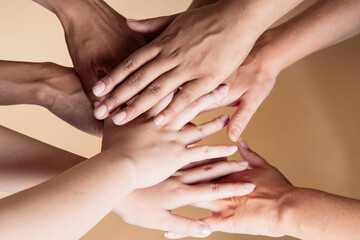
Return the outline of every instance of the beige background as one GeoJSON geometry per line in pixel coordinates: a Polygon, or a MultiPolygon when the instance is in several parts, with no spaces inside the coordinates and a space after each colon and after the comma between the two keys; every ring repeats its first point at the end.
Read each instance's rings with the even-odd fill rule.
{"type": "MultiPolygon", "coordinates": [[[[357,37],[308,57],[282,72],[272,93],[253,118],[243,135],[250,145],[280,169],[295,185],[314,188],[354,198],[360,198],[360,152],[359,148],[360,138],[360,68],[360,37],[357,37]]],[[[38,61],[51,61],[64,65],[71,66],[71,61],[68,55],[61,26],[54,15],[29,0],[6,1],[2,0],[0,6],[0,59],[9,60],[38,61]]],[[[34,106],[12,106],[10,107],[0,107],[0,124],[45,142],[81,155],[90,157],[100,150],[100,140],[75,130],[52,115],[44,109],[34,106]]],[[[112,0],[108,3],[127,17],[136,18],[143,18],[172,13],[183,10],[189,4],[190,0],[112,0]]],[[[114,215],[110,214],[85,236],[83,240],[102,239],[125,239],[129,240],[146,239],[163,239],[162,232],[142,229],[124,224],[114,215]]],[[[255,237],[215,233],[208,239],[268,239],[264,237],[255,237]]],[[[206,141],[211,143],[228,142],[224,130],[206,141]]],[[[197,119],[201,121],[225,112],[231,113],[232,109],[222,109],[197,119]]],[[[314,1],[307,1],[292,13],[293,14],[314,1]]],[[[199,216],[204,212],[191,210],[192,216],[199,216]]],[[[184,213],[191,211],[185,208],[184,213]]],[[[286,236],[281,239],[292,239],[286,236]]]]}

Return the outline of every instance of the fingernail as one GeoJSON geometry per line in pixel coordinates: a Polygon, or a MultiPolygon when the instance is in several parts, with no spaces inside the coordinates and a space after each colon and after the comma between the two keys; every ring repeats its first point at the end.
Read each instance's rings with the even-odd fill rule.
{"type": "Polygon", "coordinates": [[[232,129],[231,132],[231,140],[234,142],[236,142],[240,136],[240,129],[239,129],[236,127],[232,129]]]}
{"type": "Polygon", "coordinates": [[[250,164],[246,161],[240,161],[237,163],[241,166],[247,166],[250,164]]]}
{"type": "Polygon", "coordinates": [[[95,108],[99,106],[100,104],[100,102],[99,101],[95,101],[93,104],[94,109],[95,108]]]}
{"type": "Polygon", "coordinates": [[[125,114],[127,113],[123,111],[115,115],[112,119],[112,121],[115,123],[113,124],[119,125],[125,118],[127,114],[125,114]]]}
{"type": "Polygon", "coordinates": [[[134,19],[127,19],[128,22],[136,22],[138,20],[134,19]]]}
{"type": "Polygon", "coordinates": [[[172,232],[165,232],[164,235],[166,238],[170,238],[175,236],[176,234],[172,232]]]}
{"type": "Polygon", "coordinates": [[[222,85],[224,86],[220,86],[218,89],[219,92],[224,95],[228,93],[229,91],[229,87],[226,85],[222,85]]]}
{"type": "Polygon", "coordinates": [[[94,114],[95,112],[95,116],[99,118],[103,117],[107,112],[108,110],[106,106],[104,105],[99,106],[101,107],[96,108],[94,114]]]}
{"type": "Polygon", "coordinates": [[[243,188],[248,189],[253,189],[257,186],[251,183],[246,183],[242,185],[245,187],[243,188]]]}
{"type": "Polygon", "coordinates": [[[229,115],[223,115],[220,117],[221,121],[222,121],[226,123],[228,120],[229,119],[229,115]]]}
{"type": "Polygon", "coordinates": [[[240,143],[239,143],[242,148],[248,149],[249,148],[245,141],[243,140],[241,140],[240,143]]]}
{"type": "Polygon", "coordinates": [[[164,115],[162,114],[158,116],[154,119],[154,123],[157,125],[159,125],[163,123],[165,119],[164,115]]]}
{"type": "Polygon", "coordinates": [[[230,146],[229,145],[228,150],[230,153],[234,153],[239,149],[235,146],[230,146]]]}
{"type": "Polygon", "coordinates": [[[211,229],[208,225],[204,224],[201,224],[200,227],[200,232],[203,236],[207,236],[211,234],[212,233],[211,229]]]}
{"type": "Polygon", "coordinates": [[[104,92],[106,87],[104,83],[100,81],[100,82],[97,83],[92,89],[93,92],[95,96],[99,96],[100,94],[104,92]]]}

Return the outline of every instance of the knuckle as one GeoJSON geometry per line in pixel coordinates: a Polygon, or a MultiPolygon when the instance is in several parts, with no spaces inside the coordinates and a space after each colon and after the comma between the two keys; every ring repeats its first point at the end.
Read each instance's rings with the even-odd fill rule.
{"type": "Polygon", "coordinates": [[[129,71],[130,71],[134,68],[135,64],[134,60],[131,58],[127,58],[129,59],[125,59],[122,65],[123,68],[129,71]]]}
{"type": "Polygon", "coordinates": [[[191,94],[185,91],[181,91],[178,96],[178,97],[183,103],[188,104],[191,102],[192,98],[191,94]]]}
{"type": "Polygon", "coordinates": [[[148,87],[149,94],[150,93],[152,95],[159,96],[161,93],[161,88],[158,84],[154,83],[152,84],[148,87]]]}
{"type": "Polygon", "coordinates": [[[203,153],[208,154],[209,154],[210,151],[209,146],[204,146],[202,147],[203,153]]]}
{"type": "Polygon", "coordinates": [[[209,171],[213,169],[214,168],[210,165],[207,165],[203,166],[203,168],[205,171],[209,171]]]}
{"type": "Polygon", "coordinates": [[[117,97],[117,96],[114,95],[110,95],[107,99],[107,103],[108,107],[114,107],[119,105],[119,101],[117,97]]]}
{"type": "Polygon", "coordinates": [[[104,77],[103,82],[106,86],[111,86],[111,87],[116,85],[114,78],[110,75],[108,75],[104,77]]]}
{"type": "Polygon", "coordinates": [[[218,183],[212,183],[210,186],[212,191],[217,192],[219,192],[220,186],[218,183]]]}
{"type": "Polygon", "coordinates": [[[169,54],[169,58],[171,59],[174,59],[179,56],[180,52],[180,48],[178,48],[174,50],[169,54]]]}
{"type": "Polygon", "coordinates": [[[128,79],[130,80],[128,80],[130,85],[135,87],[138,88],[139,88],[141,84],[144,77],[143,73],[139,72],[134,74],[128,79]]]}

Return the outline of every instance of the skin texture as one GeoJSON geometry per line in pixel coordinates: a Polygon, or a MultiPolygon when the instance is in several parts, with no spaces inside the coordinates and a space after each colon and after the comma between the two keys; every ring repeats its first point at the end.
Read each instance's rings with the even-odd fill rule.
{"type": "MultiPolygon", "coordinates": [[[[36,186],[0,200],[0,230],[1,236],[7,239],[44,239],[44,236],[51,236],[55,239],[78,239],[114,208],[119,201],[135,189],[148,187],[157,184],[166,179],[180,168],[187,165],[191,162],[232,155],[238,148],[227,146],[200,146],[188,147],[188,145],[199,141],[204,137],[216,132],[225,126],[228,118],[223,117],[199,126],[189,126],[181,130],[182,126],[173,127],[177,124],[160,127],[155,127],[152,123],[152,116],[146,114],[132,123],[133,125],[126,128],[115,128],[114,124],[105,125],[105,132],[103,140],[103,152],[94,157],[83,161],[51,179],[36,186]],[[32,229],[31,232],[18,231],[19,227],[32,229]],[[116,184],[126,180],[127,184],[116,184]],[[176,161],[170,161],[175,155],[176,161]],[[53,206],[48,208],[43,206],[53,206]]],[[[198,113],[189,111],[185,117],[179,119],[178,125],[184,125],[198,113]]]]}
{"type": "Polygon", "coordinates": [[[93,106],[85,94],[78,77],[74,70],[70,68],[60,66],[53,63],[34,63],[6,61],[0,61],[0,105],[28,104],[33,104],[45,107],[51,112],[63,120],[75,127],[92,135],[101,136],[103,132],[103,124],[92,116],[93,106]]]}
{"type": "Polygon", "coordinates": [[[278,3],[259,0],[253,1],[243,1],[222,1],[199,8],[189,10],[181,14],[153,41],[127,58],[113,71],[101,80],[93,89],[95,95],[102,97],[111,92],[108,98],[101,103],[95,110],[95,116],[99,119],[104,119],[116,109],[138,94],[140,94],[133,102],[112,117],[115,124],[122,125],[132,120],[153,106],[163,98],[180,86],[185,85],[175,97],[168,107],[158,114],[154,121],[158,125],[164,125],[187,106],[203,95],[215,89],[221,84],[238,68],[252,48],[256,40],[272,23],[302,1],[285,1],[278,3]]]}
{"type": "MultiPolygon", "coordinates": [[[[319,0],[318,2],[303,12],[292,19],[272,29],[265,31],[257,41],[254,47],[243,63],[232,76],[228,79],[227,83],[230,87],[229,93],[223,100],[218,102],[209,108],[209,110],[225,106],[236,106],[237,110],[231,118],[228,127],[228,135],[231,140],[235,142],[239,137],[258,108],[267,96],[275,83],[277,76],[282,70],[306,56],[312,53],[335,44],[356,35],[360,32],[360,18],[358,13],[360,8],[360,2],[355,0],[339,1],[333,1],[319,0]]],[[[129,27],[136,31],[153,36],[159,35],[178,15],[174,15],[157,18],[128,22],[129,27]]],[[[207,4],[203,2],[199,4],[207,4]]]]}
{"type": "MultiPolygon", "coordinates": [[[[241,141],[239,147],[240,154],[245,161],[249,162],[250,169],[240,172],[234,173],[215,182],[219,183],[252,182],[258,187],[249,195],[241,197],[235,197],[213,201],[194,204],[195,206],[207,209],[213,212],[213,216],[202,220],[210,225],[213,231],[220,231],[232,233],[259,235],[277,237],[287,235],[302,239],[359,239],[358,232],[360,224],[360,201],[334,195],[311,189],[306,189],[294,187],[279,171],[254,152],[248,148],[245,142],[241,141]]],[[[168,233],[167,237],[173,239],[185,237],[185,235],[173,233],[168,233]]]]}

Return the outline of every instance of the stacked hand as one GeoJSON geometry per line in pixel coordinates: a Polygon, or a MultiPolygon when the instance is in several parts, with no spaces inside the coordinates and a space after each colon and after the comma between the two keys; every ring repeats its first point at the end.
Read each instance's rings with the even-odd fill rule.
{"type": "MultiPolygon", "coordinates": [[[[230,198],[212,201],[205,201],[193,204],[194,206],[210,210],[214,214],[210,217],[201,220],[208,224],[213,231],[219,231],[233,233],[260,235],[279,237],[286,234],[283,228],[286,224],[283,218],[283,211],[286,205],[291,203],[286,202],[286,197],[295,189],[287,179],[274,167],[267,163],[264,159],[248,148],[245,142],[240,142],[239,151],[243,159],[248,162],[251,169],[239,172],[233,173],[228,176],[216,181],[217,184],[226,183],[252,183],[257,186],[254,192],[246,196],[234,196],[230,198]]],[[[168,237],[174,239],[186,237],[189,235],[172,232],[167,234],[168,237]]]]}

